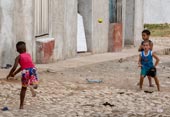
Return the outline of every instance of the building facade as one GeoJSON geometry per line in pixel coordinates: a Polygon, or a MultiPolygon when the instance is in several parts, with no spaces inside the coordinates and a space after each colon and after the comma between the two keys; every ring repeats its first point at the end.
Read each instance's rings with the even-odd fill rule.
{"type": "Polygon", "coordinates": [[[33,60],[37,62],[39,51],[36,49],[40,47],[37,43],[38,40],[54,40],[54,46],[51,54],[49,58],[49,62],[54,61],[66,59],[77,55],[77,13],[80,13],[83,17],[83,21],[85,29],[85,33],[87,46],[87,51],[93,54],[102,53],[108,52],[110,47],[110,39],[109,34],[113,34],[110,27],[114,27],[112,24],[117,23],[122,24],[122,43],[122,47],[128,45],[136,45],[139,40],[140,42],[140,34],[143,27],[143,14],[141,10],[143,9],[143,2],[140,0],[14,0],[0,0],[0,62],[1,66],[5,66],[7,64],[12,64],[17,53],[16,54],[15,44],[19,41],[25,41],[27,45],[27,51],[33,56],[33,60]],[[99,24],[98,20],[100,18],[104,21],[99,24]]]}

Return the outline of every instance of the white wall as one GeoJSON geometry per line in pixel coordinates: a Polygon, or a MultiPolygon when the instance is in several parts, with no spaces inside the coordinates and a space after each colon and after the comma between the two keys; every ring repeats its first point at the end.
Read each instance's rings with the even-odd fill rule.
{"type": "Polygon", "coordinates": [[[77,54],[77,48],[76,44],[77,40],[77,0],[52,0],[51,5],[51,21],[50,36],[55,39],[55,43],[54,58],[55,60],[68,58],[73,57],[77,54]]]}
{"type": "Polygon", "coordinates": [[[7,64],[13,64],[15,58],[17,54],[15,44],[16,46],[16,42],[22,40],[22,41],[26,41],[27,47],[28,53],[29,51],[32,55],[33,35],[33,0],[22,0],[15,2],[12,0],[0,0],[0,64],[1,66],[5,66],[7,64]]]}
{"type": "Polygon", "coordinates": [[[144,27],[143,26],[144,22],[143,17],[143,7],[144,9],[143,4],[144,6],[143,0],[135,0],[135,10],[134,25],[134,45],[136,46],[140,45],[141,41],[142,41],[141,38],[141,32],[143,31],[144,27]]]}
{"type": "Polygon", "coordinates": [[[151,24],[166,23],[170,23],[170,0],[144,0],[144,23],[151,24]]]}
{"type": "Polygon", "coordinates": [[[103,53],[108,51],[108,42],[109,26],[109,0],[93,0],[92,3],[92,52],[95,53],[103,53]],[[98,23],[98,19],[101,18],[103,19],[103,22],[102,23],[98,23]]]}

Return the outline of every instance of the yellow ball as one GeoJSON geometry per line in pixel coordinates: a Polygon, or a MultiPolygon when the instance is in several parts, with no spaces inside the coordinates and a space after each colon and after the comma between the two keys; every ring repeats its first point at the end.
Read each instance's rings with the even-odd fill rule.
{"type": "Polygon", "coordinates": [[[100,23],[104,22],[103,21],[103,19],[99,18],[98,21],[100,23]]]}

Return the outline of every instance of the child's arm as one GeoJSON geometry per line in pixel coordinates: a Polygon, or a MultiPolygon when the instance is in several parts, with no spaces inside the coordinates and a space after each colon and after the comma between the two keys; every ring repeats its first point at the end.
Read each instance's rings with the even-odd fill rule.
{"type": "Polygon", "coordinates": [[[139,53],[142,49],[143,48],[141,44],[138,50],[139,53]]]}
{"type": "Polygon", "coordinates": [[[141,55],[139,55],[138,66],[138,67],[142,67],[141,60],[141,55]]]}
{"type": "Polygon", "coordinates": [[[13,74],[17,67],[19,62],[19,57],[20,56],[16,57],[15,62],[12,69],[10,71],[7,77],[7,79],[12,76],[13,76],[13,74]]]}
{"type": "Polygon", "coordinates": [[[150,45],[150,50],[153,50],[153,42],[151,42],[150,45]]]}
{"type": "Polygon", "coordinates": [[[14,72],[13,73],[12,75],[13,77],[21,71],[21,67],[19,68],[14,72]]]}
{"type": "Polygon", "coordinates": [[[160,59],[158,57],[154,52],[152,55],[155,59],[156,61],[154,66],[156,67],[158,64],[160,59]]]}

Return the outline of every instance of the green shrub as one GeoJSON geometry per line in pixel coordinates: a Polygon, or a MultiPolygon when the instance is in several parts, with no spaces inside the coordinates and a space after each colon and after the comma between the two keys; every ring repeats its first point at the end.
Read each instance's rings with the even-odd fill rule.
{"type": "Polygon", "coordinates": [[[170,24],[166,23],[164,24],[145,24],[144,27],[145,29],[149,29],[151,32],[151,36],[162,37],[169,37],[170,35],[170,24]]]}

